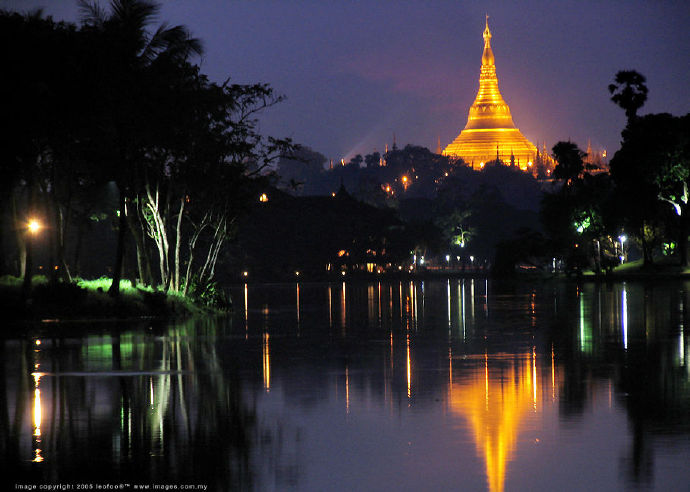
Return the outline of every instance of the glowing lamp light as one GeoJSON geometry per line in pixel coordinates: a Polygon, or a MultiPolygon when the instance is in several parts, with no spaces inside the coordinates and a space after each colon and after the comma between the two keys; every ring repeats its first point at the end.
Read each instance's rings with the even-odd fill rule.
{"type": "Polygon", "coordinates": [[[27,225],[28,229],[31,233],[36,233],[41,229],[41,225],[39,221],[35,219],[31,219],[28,223],[27,225]]]}
{"type": "Polygon", "coordinates": [[[295,271],[295,276],[298,277],[300,276],[300,272],[299,271],[295,271]]]}
{"type": "Polygon", "coordinates": [[[268,197],[266,193],[262,193],[259,198],[259,201],[263,203],[266,202],[268,202],[268,197]]]}
{"type": "Polygon", "coordinates": [[[345,271],[341,271],[341,275],[344,276],[346,275],[346,272],[345,271]]]}
{"type": "Polygon", "coordinates": [[[243,271],[242,274],[242,276],[246,278],[246,276],[247,278],[249,274],[248,271],[243,271]]]}

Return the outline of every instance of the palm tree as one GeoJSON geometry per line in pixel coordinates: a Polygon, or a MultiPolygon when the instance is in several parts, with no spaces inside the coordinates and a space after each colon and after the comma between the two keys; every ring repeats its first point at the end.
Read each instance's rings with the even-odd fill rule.
{"type": "Polygon", "coordinates": [[[624,70],[617,72],[615,79],[615,83],[609,85],[608,90],[612,95],[611,100],[623,109],[629,122],[636,118],[637,110],[642,107],[647,98],[648,90],[645,84],[646,80],[644,76],[633,70],[628,71],[624,70]]]}
{"type": "Polygon", "coordinates": [[[162,65],[180,66],[185,64],[195,55],[202,55],[203,49],[200,40],[192,37],[186,27],[162,24],[152,34],[148,30],[160,11],[160,4],[146,0],[111,0],[109,14],[96,3],[80,0],[79,4],[84,30],[95,34],[103,44],[106,68],[102,76],[103,119],[104,137],[108,142],[110,167],[112,179],[117,183],[120,194],[119,228],[113,281],[109,291],[110,295],[118,295],[123,263],[127,224],[128,206],[131,210],[136,191],[139,160],[142,154],[142,136],[148,129],[135,125],[150,120],[146,116],[146,94],[156,94],[156,87],[141,88],[142,84],[154,84],[162,78],[150,76],[162,65]]]}

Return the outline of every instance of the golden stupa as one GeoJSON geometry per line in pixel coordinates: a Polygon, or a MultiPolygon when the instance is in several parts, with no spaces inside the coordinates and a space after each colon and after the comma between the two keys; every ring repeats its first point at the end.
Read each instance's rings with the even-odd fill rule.
{"type": "Polygon", "coordinates": [[[474,102],[470,108],[466,126],[453,142],[443,150],[442,155],[461,158],[475,169],[483,168],[484,163],[498,159],[506,163],[511,162],[511,155],[514,163],[524,170],[531,166],[537,152],[536,146],[523,136],[512,120],[510,110],[499,91],[494,56],[490,44],[491,34],[489,29],[487,16],[485,29],[483,35],[484,43],[478,93],[474,102]]]}

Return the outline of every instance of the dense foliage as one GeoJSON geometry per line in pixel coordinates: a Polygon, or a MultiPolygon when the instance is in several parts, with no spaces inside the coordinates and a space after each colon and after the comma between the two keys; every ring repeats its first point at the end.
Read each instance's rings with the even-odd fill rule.
{"type": "Polygon", "coordinates": [[[211,82],[193,62],[203,51],[202,44],[182,26],[152,25],[160,8],[148,0],[112,0],[108,9],[82,1],[80,25],[56,22],[38,12],[27,15],[0,11],[0,42],[14,49],[3,49],[3,66],[12,76],[1,79],[3,132],[0,148],[2,240],[2,273],[19,271],[29,289],[33,264],[32,232],[26,224],[39,218],[44,228],[39,234],[48,236],[51,277],[68,281],[79,272],[82,234],[93,222],[108,220],[117,231],[117,246],[111,262],[113,280],[110,292],[117,295],[122,275],[136,277],[141,284],[186,293],[192,285],[199,297],[209,296],[206,287],[212,288],[217,261],[240,213],[261,184],[262,170],[292,146],[286,140],[265,139],[256,131],[256,114],[282,100],[267,84],[245,85],[211,82]],[[136,251],[136,269],[123,267],[128,251],[136,251]],[[16,256],[11,245],[11,236],[16,235],[16,256]]]}

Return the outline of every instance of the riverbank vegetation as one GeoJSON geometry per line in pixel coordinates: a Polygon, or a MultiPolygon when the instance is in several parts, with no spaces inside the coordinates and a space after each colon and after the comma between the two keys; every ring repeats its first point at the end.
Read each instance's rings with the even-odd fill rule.
{"type": "Polygon", "coordinates": [[[37,275],[32,278],[32,289],[28,300],[23,297],[23,279],[11,276],[0,277],[0,308],[8,320],[85,320],[121,319],[147,317],[156,318],[188,317],[202,314],[207,315],[220,314],[230,307],[229,298],[225,297],[223,303],[219,302],[212,305],[200,303],[178,293],[164,292],[141,286],[133,287],[129,280],[120,280],[119,296],[108,295],[108,291],[112,283],[112,279],[104,278],[93,280],[74,279],[72,283],[60,282],[52,282],[43,275],[37,275]]]}
{"type": "Polygon", "coordinates": [[[257,114],[283,100],[267,84],[212,83],[196,63],[203,52],[202,43],[183,26],[153,25],[160,6],[145,0],[112,0],[106,10],[96,3],[81,2],[81,23],[57,22],[38,11],[27,14],[0,11],[0,42],[14,48],[3,53],[3,65],[14,75],[1,79],[3,133],[0,142],[0,273],[22,277],[22,299],[27,302],[48,287],[31,285],[35,274],[44,273],[57,292],[91,288],[79,276],[108,274],[113,279],[106,290],[113,297],[130,294],[122,289],[124,278],[137,284],[136,295],[150,301],[160,291],[211,304],[217,302],[216,267],[223,248],[234,231],[234,224],[250,200],[254,200],[267,179],[263,169],[291,147],[290,141],[261,136],[257,130],[257,114]],[[106,239],[89,242],[84,238],[96,229],[106,239]],[[90,269],[80,267],[92,256],[102,261],[90,269]]]}

